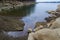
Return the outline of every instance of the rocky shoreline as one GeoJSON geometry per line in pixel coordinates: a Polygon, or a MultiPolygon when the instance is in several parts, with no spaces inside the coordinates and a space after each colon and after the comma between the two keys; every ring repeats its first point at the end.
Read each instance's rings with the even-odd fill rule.
{"type": "Polygon", "coordinates": [[[31,30],[28,37],[28,40],[36,40],[34,39],[39,40],[60,40],[60,5],[58,5],[58,7],[55,11],[51,10],[52,11],[47,11],[48,13],[52,15],[53,16],[50,16],[46,18],[45,17],[46,22],[38,22],[37,21],[36,26],[33,33],[31,28],[31,30]]]}
{"type": "Polygon", "coordinates": [[[54,22],[59,19],[57,18],[60,18],[60,5],[57,6],[59,7],[55,10],[51,10],[47,11],[49,15],[50,13],[51,16],[45,18],[46,22],[37,22],[35,26],[36,30],[40,29],[41,28],[49,28],[52,24],[53,26],[53,22],[54,22]],[[40,27],[41,26],[43,27],[40,27]]]}
{"type": "MultiPolygon", "coordinates": [[[[45,40],[45,38],[47,38],[50,37],[50,39],[49,40],[51,39],[52,40],[51,38],[53,37],[54,39],[57,38],[58,39],[58,37],[54,36],[55,34],[54,33],[56,33],[58,28],[60,28],[60,9],[59,8],[60,8],[60,6],[58,5],[59,7],[56,10],[49,10],[49,11],[47,11],[49,14],[51,14],[52,16],[49,16],[49,17],[45,18],[46,22],[37,22],[35,26],[35,29],[32,31],[32,29],[31,28],[28,31],[29,32],[29,36],[26,37],[25,35],[24,38],[22,37],[21,38],[13,38],[13,37],[10,37],[4,34],[4,36],[3,35],[1,35],[2,33],[0,33],[1,36],[0,37],[1,40],[5,39],[5,40],[8,40],[9,39],[9,40],[24,40],[25,39],[26,40],[28,38],[28,40],[34,40],[34,38],[37,38],[38,40],[43,40],[42,38],[44,38],[44,40],[45,40]],[[56,29],[56,32],[55,31],[54,29],[56,29]],[[39,34],[39,32],[42,34],[39,34]],[[50,36],[52,34],[53,36],[50,36]],[[37,36],[37,35],[40,35],[40,36],[37,36]],[[47,28],[47,30],[45,28],[47,28]],[[41,39],[38,39],[41,38],[41,39]],[[40,30],[42,30],[40,31],[40,30]],[[45,35],[45,34],[47,34],[45,35]],[[31,38],[33,38],[31,39],[31,38]],[[56,29],[57,28],[57,29],[56,29]],[[54,31],[53,30],[54,30],[54,31]],[[38,33],[37,32],[38,32],[38,33]],[[45,33],[45,34],[44,33],[45,33]],[[52,33],[53,33],[53,34],[52,33]],[[44,34],[44,35],[43,34],[44,34]],[[49,34],[50,34],[50,35],[49,34]],[[53,35],[54,34],[54,35],[53,35]],[[47,36],[46,35],[47,35],[47,36]],[[49,35],[49,36],[48,35],[49,35]],[[38,37],[38,38],[37,37],[38,37]],[[44,38],[45,37],[45,38],[44,38]]],[[[23,29],[25,24],[24,23],[23,21],[19,20],[19,18],[16,18],[16,17],[0,16],[0,26],[2,27],[0,28],[2,31],[11,31],[12,30],[12,31],[16,31],[16,30],[19,31],[23,29]],[[21,28],[21,27],[23,27],[21,28]]],[[[60,35],[60,33],[59,33],[60,31],[58,30],[59,32],[58,32],[58,35],[60,35]]],[[[28,5],[28,4],[27,4],[28,5]]],[[[60,36],[59,36],[60,37],[60,36]]],[[[48,40],[48,39],[47,39],[48,40]]],[[[60,40],[60,39],[59,40],[60,40]]]]}
{"type": "Polygon", "coordinates": [[[11,8],[16,8],[24,6],[27,6],[32,5],[37,3],[35,2],[21,2],[17,1],[15,2],[9,2],[3,3],[5,4],[0,3],[0,12],[2,9],[6,9],[9,10],[11,8]]]}

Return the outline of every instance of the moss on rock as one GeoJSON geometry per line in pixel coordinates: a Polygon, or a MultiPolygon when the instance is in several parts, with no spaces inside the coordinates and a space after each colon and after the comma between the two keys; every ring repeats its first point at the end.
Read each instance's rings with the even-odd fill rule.
{"type": "Polygon", "coordinates": [[[24,22],[18,19],[13,17],[1,16],[0,17],[0,30],[10,31],[23,30],[25,24],[24,23],[24,22]]]}

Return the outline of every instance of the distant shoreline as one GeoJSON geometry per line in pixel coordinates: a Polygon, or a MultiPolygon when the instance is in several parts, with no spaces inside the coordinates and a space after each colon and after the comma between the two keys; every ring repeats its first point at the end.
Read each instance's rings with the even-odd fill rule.
{"type": "Polygon", "coordinates": [[[8,9],[9,10],[11,8],[16,8],[26,6],[33,5],[37,3],[35,2],[15,2],[17,3],[12,2],[14,3],[9,4],[11,3],[3,3],[5,4],[0,3],[0,11],[3,9],[8,9]]]}
{"type": "Polygon", "coordinates": [[[60,3],[60,2],[36,2],[39,3],[60,3]]]}

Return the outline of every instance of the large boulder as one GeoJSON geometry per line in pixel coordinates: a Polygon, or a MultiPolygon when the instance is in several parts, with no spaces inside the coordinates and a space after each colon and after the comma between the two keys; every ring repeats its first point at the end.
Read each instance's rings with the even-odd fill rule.
{"type": "Polygon", "coordinates": [[[58,18],[54,21],[50,27],[51,29],[60,28],[60,17],[58,18]]]}
{"type": "Polygon", "coordinates": [[[35,32],[30,33],[28,37],[28,40],[60,40],[60,28],[56,29],[48,29],[44,28],[46,29],[42,29],[35,32]]]}
{"type": "Polygon", "coordinates": [[[5,31],[12,31],[23,30],[24,26],[25,25],[23,21],[18,19],[18,18],[11,17],[5,16],[0,16],[0,31],[4,30],[5,31]]]}
{"type": "MultiPolygon", "coordinates": [[[[51,28],[44,28],[43,26],[43,29],[40,29],[34,32],[31,32],[28,37],[28,40],[60,40],[60,17],[58,18],[53,22],[50,22],[53,24],[49,27],[51,28]]],[[[39,23],[39,25],[40,25],[40,24],[39,23]]]]}

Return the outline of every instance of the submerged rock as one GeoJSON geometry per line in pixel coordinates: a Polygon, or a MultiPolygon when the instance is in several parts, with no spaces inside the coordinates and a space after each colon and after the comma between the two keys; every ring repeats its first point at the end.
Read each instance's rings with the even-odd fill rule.
{"type": "Polygon", "coordinates": [[[24,22],[16,18],[5,16],[0,16],[0,32],[1,30],[8,31],[12,31],[23,30],[25,24],[24,23],[24,22]]]}

